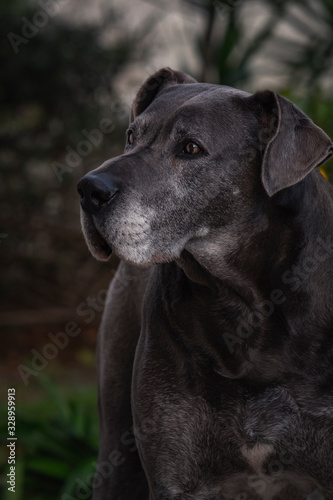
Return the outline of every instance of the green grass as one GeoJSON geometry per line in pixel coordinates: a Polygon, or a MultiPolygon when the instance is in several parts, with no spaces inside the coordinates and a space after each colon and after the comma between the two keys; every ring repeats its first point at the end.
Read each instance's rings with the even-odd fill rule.
{"type": "MultiPolygon", "coordinates": [[[[8,492],[7,476],[8,470],[6,446],[2,447],[0,456],[1,490],[0,496],[6,500],[68,500],[81,498],[84,484],[85,500],[89,500],[90,484],[95,467],[94,463],[97,457],[98,435],[98,428],[96,391],[89,388],[75,388],[57,387],[46,378],[40,375],[38,379],[43,389],[44,396],[37,402],[31,403],[27,402],[17,406],[16,417],[16,435],[17,439],[16,456],[16,493],[8,492]],[[77,493],[81,484],[81,496],[77,493]]],[[[1,419],[0,438],[3,443],[7,440],[7,426],[6,409],[2,409],[0,415],[1,419]]]]}

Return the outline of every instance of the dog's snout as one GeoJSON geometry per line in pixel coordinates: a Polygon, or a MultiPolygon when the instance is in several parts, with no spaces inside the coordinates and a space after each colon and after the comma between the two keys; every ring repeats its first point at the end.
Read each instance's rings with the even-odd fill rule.
{"type": "Polygon", "coordinates": [[[118,186],[114,182],[105,175],[87,174],[77,183],[77,190],[80,196],[80,202],[83,210],[93,213],[97,213],[102,207],[113,199],[119,190],[118,186]]]}

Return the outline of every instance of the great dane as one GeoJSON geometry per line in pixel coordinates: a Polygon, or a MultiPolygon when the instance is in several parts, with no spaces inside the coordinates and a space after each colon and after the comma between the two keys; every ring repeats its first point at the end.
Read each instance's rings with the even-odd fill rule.
{"type": "Polygon", "coordinates": [[[142,85],[134,101],[124,154],[111,159],[83,177],[78,185],[82,209],[82,227],[90,251],[99,260],[108,260],[112,251],[123,260],[110,288],[98,340],[100,432],[99,463],[93,485],[95,500],[294,500],[333,498],[333,190],[317,168],[333,154],[333,145],[328,136],[288,100],[268,89],[251,94],[225,86],[199,83],[186,74],[163,67],[142,85]]]}

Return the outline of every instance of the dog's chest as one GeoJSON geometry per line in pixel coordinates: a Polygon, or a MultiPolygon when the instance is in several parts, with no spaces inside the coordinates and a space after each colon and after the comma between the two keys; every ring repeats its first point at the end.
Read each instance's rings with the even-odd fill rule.
{"type": "Polygon", "coordinates": [[[274,448],[273,444],[267,444],[258,442],[251,446],[244,444],[240,449],[240,453],[248,465],[257,473],[261,473],[263,469],[263,465],[269,456],[274,455],[274,448]]]}
{"type": "Polygon", "coordinates": [[[163,417],[163,438],[160,442],[160,453],[164,456],[163,463],[168,465],[168,475],[164,466],[163,475],[170,478],[170,486],[179,484],[174,493],[179,493],[185,488],[190,488],[190,484],[206,484],[205,473],[210,478],[206,485],[218,495],[221,490],[232,492],[232,499],[245,492],[251,496],[243,497],[270,500],[289,484],[304,484],[305,478],[299,479],[294,472],[294,467],[290,467],[296,455],[306,452],[302,438],[300,413],[295,403],[285,391],[279,388],[271,388],[256,394],[221,395],[220,405],[213,406],[201,397],[189,396],[169,405],[163,417]],[[168,450],[172,450],[172,456],[167,456],[168,450]]]}
{"type": "MultiPolygon", "coordinates": [[[[288,392],[280,387],[269,387],[260,391],[249,393],[242,397],[241,396],[231,405],[231,409],[237,410],[233,432],[238,438],[242,455],[255,469],[261,466],[260,461],[264,462],[269,454],[275,453],[284,441],[291,442],[290,437],[294,442],[297,433],[301,425],[301,415],[298,407],[295,401],[288,392]]],[[[223,420],[223,408],[220,413],[223,420]]]]}

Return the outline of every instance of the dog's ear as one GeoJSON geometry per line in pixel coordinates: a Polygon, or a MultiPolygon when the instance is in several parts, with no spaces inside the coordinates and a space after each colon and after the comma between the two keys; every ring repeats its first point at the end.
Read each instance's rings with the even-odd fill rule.
{"type": "Polygon", "coordinates": [[[167,86],[178,84],[197,83],[195,79],[183,72],[173,70],[167,67],[166,67],[159,70],[148,78],[141,86],[134,101],[131,112],[131,122],[137,116],[144,111],[155,98],[161,89],[167,86]]]}
{"type": "Polygon", "coordinates": [[[287,99],[271,91],[266,90],[256,93],[252,97],[256,102],[260,113],[261,125],[260,145],[263,151],[262,172],[262,183],[269,196],[302,180],[312,169],[321,165],[333,155],[333,145],[329,137],[300,110],[287,99]]]}

